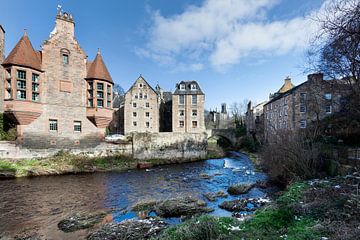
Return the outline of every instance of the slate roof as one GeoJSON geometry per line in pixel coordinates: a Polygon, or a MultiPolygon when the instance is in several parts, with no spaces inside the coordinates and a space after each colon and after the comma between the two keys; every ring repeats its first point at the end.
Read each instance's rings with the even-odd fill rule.
{"type": "Polygon", "coordinates": [[[41,71],[41,61],[40,54],[35,51],[28,37],[26,32],[24,32],[24,33],[20,40],[19,41],[4,61],[2,65],[4,66],[11,65],[15,65],[32,68],[33,69],[41,71]]]}
{"type": "Polygon", "coordinates": [[[204,95],[203,91],[201,90],[200,86],[197,81],[182,81],[177,84],[176,85],[176,90],[174,91],[174,95],[184,94],[187,95],[204,95]],[[197,90],[191,90],[191,84],[196,84],[197,86],[197,90]],[[180,85],[183,84],[185,85],[185,89],[184,90],[180,90],[180,85]]]}
{"type": "Polygon", "coordinates": [[[113,83],[113,81],[107,68],[104,62],[100,53],[100,51],[99,50],[94,60],[91,64],[88,70],[86,79],[97,79],[107,81],[111,83],[113,83]]]}
{"type": "Polygon", "coordinates": [[[172,101],[172,92],[163,92],[163,96],[164,102],[172,101]]]}

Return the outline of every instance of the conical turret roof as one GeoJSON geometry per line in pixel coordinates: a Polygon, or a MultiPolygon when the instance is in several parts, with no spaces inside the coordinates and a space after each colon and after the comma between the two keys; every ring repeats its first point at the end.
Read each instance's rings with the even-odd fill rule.
{"type": "Polygon", "coordinates": [[[6,66],[7,65],[15,65],[32,68],[41,71],[41,60],[36,52],[33,47],[25,31],[23,35],[17,44],[12,50],[5,60],[4,61],[2,65],[6,66]]]}
{"type": "Polygon", "coordinates": [[[99,50],[94,60],[88,70],[86,79],[96,79],[108,81],[108,82],[113,83],[113,81],[104,62],[100,53],[100,51],[99,50]]]}

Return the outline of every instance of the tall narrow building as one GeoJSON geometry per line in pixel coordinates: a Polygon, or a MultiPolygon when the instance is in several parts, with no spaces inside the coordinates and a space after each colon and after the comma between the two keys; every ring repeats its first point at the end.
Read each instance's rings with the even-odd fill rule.
{"type": "Polygon", "coordinates": [[[176,89],[173,95],[172,100],[172,124],[173,132],[199,133],[205,131],[204,110],[205,95],[202,91],[199,85],[196,81],[182,81],[176,85],[176,89]]]}
{"type": "Polygon", "coordinates": [[[124,113],[124,133],[127,134],[134,132],[159,132],[159,98],[158,94],[142,76],[140,76],[125,94],[124,113]]]}
{"type": "Polygon", "coordinates": [[[91,64],[87,59],[87,55],[76,40],[75,35],[75,24],[71,14],[62,12],[60,8],[56,17],[56,25],[49,38],[43,43],[41,51],[35,51],[25,31],[17,44],[3,62],[6,76],[6,87],[4,105],[5,113],[17,128],[17,141],[19,145],[35,148],[49,148],[54,147],[58,148],[89,147],[96,146],[104,138],[105,129],[112,119],[112,80],[99,52],[91,64]]]}
{"type": "Polygon", "coordinates": [[[3,68],[1,64],[3,63],[5,55],[5,31],[2,26],[1,24],[0,26],[0,84],[0,113],[3,113],[3,102],[5,90],[5,74],[3,68]]]}

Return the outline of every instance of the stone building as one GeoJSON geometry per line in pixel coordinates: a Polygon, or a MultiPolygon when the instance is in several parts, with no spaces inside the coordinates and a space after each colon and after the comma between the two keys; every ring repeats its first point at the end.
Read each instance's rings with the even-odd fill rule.
{"type": "Polygon", "coordinates": [[[199,85],[196,81],[182,81],[176,85],[176,89],[173,94],[172,99],[172,124],[173,132],[178,132],[199,133],[205,131],[204,108],[205,96],[201,89],[199,85]]]}
{"type": "Polygon", "coordinates": [[[263,141],[264,123],[264,112],[263,110],[264,106],[267,102],[265,101],[258,104],[254,106],[253,105],[251,101],[249,101],[245,118],[246,131],[248,136],[250,135],[252,136],[258,140],[263,141]]]}
{"type": "Polygon", "coordinates": [[[312,124],[325,118],[336,112],[339,112],[342,108],[343,97],[347,95],[344,84],[337,80],[324,80],[322,73],[308,75],[308,80],[301,84],[281,93],[280,92],[271,98],[264,106],[264,126],[265,136],[268,140],[279,130],[297,131],[308,128],[312,124]]]}
{"type": "Polygon", "coordinates": [[[159,132],[159,104],[160,100],[158,94],[144,78],[140,75],[139,77],[125,94],[124,113],[124,135],[128,134],[132,132],[159,132]]]}
{"type": "MultiPolygon", "coordinates": [[[[5,31],[1,25],[0,26],[0,83],[4,83],[5,74],[3,68],[1,64],[3,63],[5,56],[5,31]]],[[[4,112],[3,111],[3,102],[4,96],[3,98],[5,84],[0,84],[0,113],[4,112]]]]}
{"type": "Polygon", "coordinates": [[[104,138],[105,130],[112,117],[112,90],[113,82],[99,51],[93,62],[87,61],[87,55],[77,41],[74,34],[75,24],[72,15],[59,10],[56,17],[56,24],[48,39],[44,42],[40,51],[35,51],[26,33],[21,38],[2,64],[4,68],[5,80],[4,112],[7,117],[17,127],[17,143],[21,145],[36,148],[68,148],[89,147],[97,145],[104,138]]]}

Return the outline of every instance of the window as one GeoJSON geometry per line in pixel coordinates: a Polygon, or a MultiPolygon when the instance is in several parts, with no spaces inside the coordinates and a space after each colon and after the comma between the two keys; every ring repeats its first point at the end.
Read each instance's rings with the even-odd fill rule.
{"type": "Polygon", "coordinates": [[[111,85],[107,85],[107,108],[111,108],[111,98],[112,100],[111,96],[112,92],[111,94],[112,90],[111,92],[111,85]]]}
{"type": "Polygon", "coordinates": [[[196,105],[197,103],[197,95],[192,95],[192,105],[196,105]]]}
{"type": "Polygon", "coordinates": [[[300,111],[301,113],[305,113],[306,112],[306,108],[305,104],[301,104],[300,107],[300,111]]]}
{"type": "Polygon", "coordinates": [[[180,105],[184,105],[185,103],[185,96],[183,95],[179,95],[179,103],[180,105]]]}
{"type": "Polygon", "coordinates": [[[104,93],[101,91],[97,91],[97,98],[103,99],[104,97],[104,93]]]}
{"type": "Polygon", "coordinates": [[[39,75],[34,73],[32,75],[31,88],[32,90],[31,99],[35,102],[39,101],[39,75]]]}
{"type": "Polygon", "coordinates": [[[137,122],[135,120],[133,123],[133,126],[137,126],[137,122]]]}
{"type": "Polygon", "coordinates": [[[80,133],[82,129],[81,126],[81,121],[74,121],[74,132],[76,132],[80,133]]]}
{"type": "Polygon", "coordinates": [[[146,122],[146,128],[149,128],[150,127],[150,123],[148,122],[146,122]]]}
{"type": "Polygon", "coordinates": [[[332,112],[332,107],[331,103],[327,103],[325,107],[325,111],[327,114],[331,114],[332,112]]]}
{"type": "Polygon", "coordinates": [[[66,54],[64,54],[62,55],[63,59],[63,64],[69,64],[69,56],[66,54]]]}
{"type": "Polygon", "coordinates": [[[194,90],[192,91],[197,90],[197,85],[193,83],[192,85],[191,83],[191,90],[194,90]]]}
{"type": "Polygon", "coordinates": [[[300,128],[304,129],[305,127],[306,129],[306,124],[307,124],[306,120],[301,120],[300,123],[300,128]]]}
{"type": "Polygon", "coordinates": [[[148,95],[147,97],[147,94],[144,94],[144,99],[147,99],[148,95]]]}
{"type": "Polygon", "coordinates": [[[104,84],[102,83],[97,83],[97,90],[104,90],[104,84]]]}
{"type": "Polygon", "coordinates": [[[184,127],[184,121],[179,121],[179,127],[182,128],[184,127]]]}
{"type": "Polygon", "coordinates": [[[100,108],[104,107],[104,101],[102,99],[98,99],[97,102],[97,107],[102,107],[100,108]]]}
{"type": "Polygon", "coordinates": [[[93,107],[93,99],[88,99],[88,105],[89,107],[93,107]]]}
{"type": "Polygon", "coordinates": [[[137,117],[137,112],[133,112],[133,117],[137,117]]]}
{"type": "Polygon", "coordinates": [[[185,84],[180,84],[179,88],[181,89],[179,90],[185,90],[185,84]]]}
{"type": "Polygon", "coordinates": [[[139,85],[139,88],[143,88],[143,84],[141,82],[139,85]]]}
{"type": "Polygon", "coordinates": [[[26,99],[26,72],[24,71],[18,70],[17,73],[17,99],[24,100],[26,99]]]}
{"type": "Polygon", "coordinates": [[[141,99],[143,98],[143,94],[141,92],[139,95],[140,100],[141,99]]]}
{"type": "Polygon", "coordinates": [[[183,110],[179,110],[179,116],[184,116],[185,115],[185,111],[183,110]]]}
{"type": "Polygon", "coordinates": [[[324,96],[326,100],[331,100],[332,98],[332,94],[330,93],[325,93],[325,95],[324,96]]]}
{"type": "Polygon", "coordinates": [[[19,79],[26,80],[26,72],[24,71],[18,70],[17,73],[17,79],[19,79]]]}
{"type": "Polygon", "coordinates": [[[134,101],[133,106],[134,109],[135,107],[136,109],[137,105],[134,101]]]}
{"type": "Polygon", "coordinates": [[[58,130],[58,124],[57,120],[51,119],[49,121],[49,130],[53,132],[59,131],[58,130]]]}
{"type": "Polygon", "coordinates": [[[195,128],[197,127],[197,121],[192,121],[192,127],[195,128]]]}
{"type": "Polygon", "coordinates": [[[149,112],[145,112],[145,116],[148,117],[150,117],[150,113],[149,112]]]}
{"type": "Polygon", "coordinates": [[[138,99],[138,94],[135,94],[135,99],[138,99]]]}
{"type": "Polygon", "coordinates": [[[148,102],[147,101],[145,105],[147,109],[148,108],[150,107],[150,106],[148,102]]]}
{"type": "Polygon", "coordinates": [[[197,110],[192,110],[192,116],[197,116],[197,110]]]}

